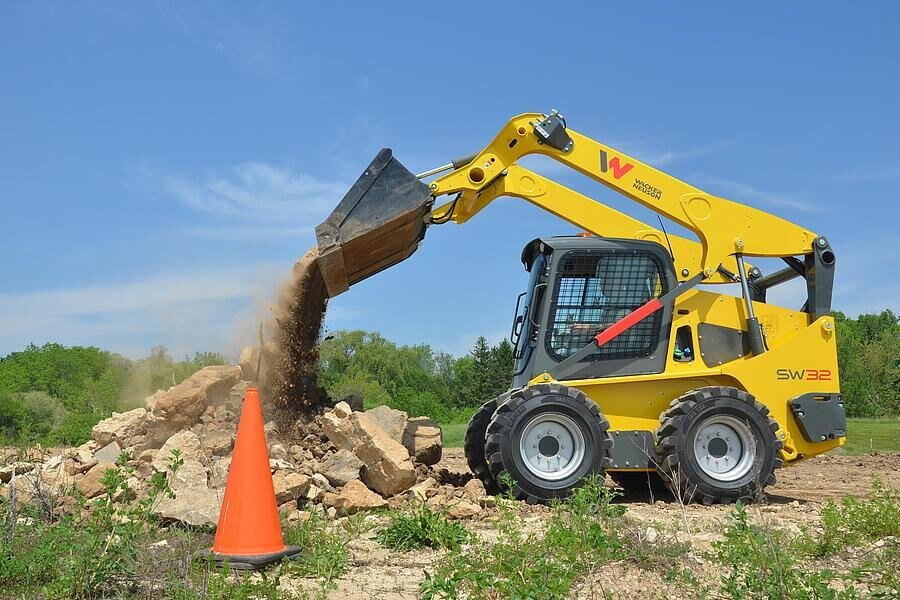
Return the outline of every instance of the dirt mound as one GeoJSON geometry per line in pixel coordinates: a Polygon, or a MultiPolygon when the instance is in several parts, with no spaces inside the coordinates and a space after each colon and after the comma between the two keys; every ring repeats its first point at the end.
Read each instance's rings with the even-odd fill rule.
{"type": "Polygon", "coordinates": [[[317,264],[318,249],[314,246],[294,265],[290,281],[282,288],[274,308],[275,328],[275,347],[271,361],[271,377],[262,383],[264,400],[269,406],[276,421],[283,432],[294,431],[329,405],[327,394],[317,381],[318,338],[320,334],[328,299],[324,282],[317,264]]]}

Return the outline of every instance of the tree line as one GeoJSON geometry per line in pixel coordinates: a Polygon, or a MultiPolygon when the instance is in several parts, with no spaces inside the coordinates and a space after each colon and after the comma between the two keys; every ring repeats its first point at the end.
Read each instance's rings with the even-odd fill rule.
{"type": "MultiPolygon", "coordinates": [[[[141,406],[144,398],[158,389],[170,388],[204,366],[227,362],[221,354],[206,352],[175,361],[163,348],[156,348],[145,358],[135,361],[94,347],[65,347],[55,343],[38,347],[33,345],[0,359],[0,443],[37,440],[45,444],[79,444],[89,438],[91,426],[114,411],[141,406]]],[[[482,402],[503,393],[512,381],[513,348],[507,340],[492,344],[481,336],[465,356],[457,357],[433,349],[427,344],[397,345],[374,331],[338,331],[321,342],[319,349],[319,379],[335,400],[354,394],[363,398],[367,408],[385,403],[415,416],[427,415],[441,422],[464,422],[482,402]]],[[[840,381],[849,417],[900,417],[900,320],[890,309],[876,314],[864,314],[854,319],[836,312],[840,381]]]]}
{"type": "Polygon", "coordinates": [[[65,347],[59,344],[49,343],[42,346],[31,345],[22,351],[0,358],[0,443],[24,442],[28,443],[38,441],[46,445],[78,445],[89,439],[91,427],[114,412],[143,405],[143,399],[158,389],[166,389],[182,381],[202,367],[226,362],[222,355],[210,352],[198,353],[192,358],[176,361],[161,347],[154,348],[147,357],[136,361],[93,347],[65,347]]]}
{"type": "Polygon", "coordinates": [[[507,390],[512,378],[514,348],[506,339],[492,345],[483,337],[479,337],[468,355],[457,358],[447,353],[434,351],[428,344],[410,345],[396,345],[377,332],[358,331],[338,331],[321,343],[319,350],[319,380],[333,398],[340,399],[350,394],[362,397],[367,407],[388,404],[414,416],[427,415],[441,422],[454,422],[467,420],[475,407],[507,390]]]}

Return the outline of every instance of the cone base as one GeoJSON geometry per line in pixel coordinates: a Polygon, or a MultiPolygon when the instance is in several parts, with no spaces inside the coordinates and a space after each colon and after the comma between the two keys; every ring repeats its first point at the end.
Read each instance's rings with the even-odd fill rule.
{"type": "Polygon", "coordinates": [[[295,557],[302,549],[297,546],[285,546],[285,549],[277,552],[263,554],[249,555],[236,555],[222,554],[215,552],[210,548],[201,550],[199,554],[206,557],[212,557],[218,566],[226,562],[232,569],[241,570],[250,570],[263,568],[271,564],[278,562],[284,558],[288,558],[295,557]]]}

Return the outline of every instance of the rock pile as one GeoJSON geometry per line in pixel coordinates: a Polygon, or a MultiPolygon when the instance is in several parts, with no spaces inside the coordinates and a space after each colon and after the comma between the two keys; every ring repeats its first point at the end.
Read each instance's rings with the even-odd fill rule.
{"type": "MultiPolygon", "coordinates": [[[[28,501],[42,494],[64,496],[74,488],[87,499],[103,494],[102,475],[126,451],[133,475],[127,484],[140,498],[154,473],[166,473],[176,498],[163,500],[156,509],[163,521],[194,525],[215,525],[227,478],[243,396],[260,361],[252,360],[254,349],[245,350],[246,366],[208,366],[173,388],[155,393],[144,401],[146,406],[114,415],[93,427],[91,442],[40,459],[9,463],[0,468],[1,491],[8,495],[13,485],[19,501],[28,501]],[[174,450],[180,457],[181,465],[174,473],[169,470],[174,450]]],[[[276,421],[270,419],[265,426],[277,503],[290,519],[302,519],[305,511],[315,505],[333,517],[388,506],[398,506],[410,500],[426,501],[433,506],[446,506],[451,515],[462,519],[477,514],[490,500],[466,470],[438,466],[442,451],[441,427],[426,417],[409,418],[404,412],[381,406],[364,412],[343,401],[309,419],[300,430],[305,432],[302,440],[280,431],[276,421]]],[[[350,398],[359,409],[358,399],[350,398]]]]}

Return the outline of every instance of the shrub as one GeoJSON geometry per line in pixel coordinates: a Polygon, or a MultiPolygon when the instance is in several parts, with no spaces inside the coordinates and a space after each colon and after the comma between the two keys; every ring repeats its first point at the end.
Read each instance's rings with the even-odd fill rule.
{"type": "Polygon", "coordinates": [[[384,546],[394,550],[407,551],[424,547],[458,549],[470,539],[470,535],[463,525],[449,520],[444,512],[434,511],[423,502],[414,504],[409,510],[393,513],[388,525],[377,534],[376,540],[384,546]]]}
{"type": "Polygon", "coordinates": [[[752,523],[744,506],[739,502],[730,513],[731,523],[724,532],[724,540],[713,543],[713,558],[726,571],[720,578],[722,595],[737,600],[747,598],[776,598],[804,600],[812,598],[854,598],[856,593],[852,589],[840,591],[831,587],[830,583],[838,578],[834,572],[827,570],[805,570],[799,565],[796,557],[791,553],[789,541],[782,531],[776,529],[768,530],[752,523]]]}
{"type": "Polygon", "coordinates": [[[874,480],[872,497],[868,500],[861,500],[854,497],[846,497],[839,502],[829,501],[821,511],[823,533],[816,536],[806,535],[800,537],[797,544],[801,551],[813,557],[821,557],[831,555],[847,547],[856,547],[868,542],[875,541],[890,537],[900,537],[900,491],[889,487],[878,480],[874,480]]]}
{"type": "Polygon", "coordinates": [[[571,586],[582,575],[606,560],[627,557],[624,540],[619,536],[624,508],[610,503],[616,493],[604,486],[602,478],[589,478],[567,501],[556,505],[546,533],[524,530],[513,512],[514,502],[501,498],[500,541],[488,546],[468,546],[462,551],[453,552],[433,573],[427,573],[419,588],[423,598],[457,598],[462,595],[468,598],[534,598],[551,599],[568,597],[571,586]]]}
{"type": "MultiPolygon", "coordinates": [[[[0,582],[5,591],[40,588],[43,596],[50,598],[92,598],[121,593],[134,585],[133,576],[139,564],[138,549],[157,527],[153,509],[164,496],[174,497],[168,486],[165,474],[157,473],[151,479],[147,497],[138,501],[126,483],[133,471],[125,465],[128,456],[123,454],[114,466],[107,470],[102,479],[104,494],[96,499],[84,502],[82,511],[65,515],[55,522],[40,521],[35,513],[31,513],[32,525],[27,527],[13,525],[0,540],[0,582]]],[[[16,507],[6,506],[7,522],[15,525],[17,518],[16,507]]],[[[171,469],[176,470],[180,464],[180,458],[175,455],[171,469]]]]}
{"type": "Polygon", "coordinates": [[[284,565],[286,572],[305,577],[316,577],[319,581],[321,598],[326,595],[327,590],[335,588],[334,580],[349,569],[350,558],[347,546],[349,539],[347,530],[336,526],[314,512],[307,521],[285,527],[284,536],[286,544],[300,546],[303,550],[297,557],[284,565]]]}

